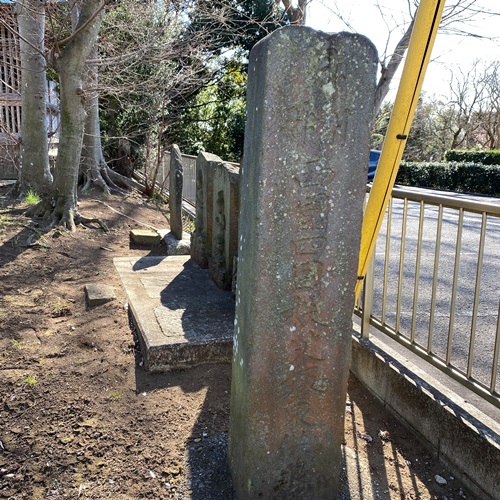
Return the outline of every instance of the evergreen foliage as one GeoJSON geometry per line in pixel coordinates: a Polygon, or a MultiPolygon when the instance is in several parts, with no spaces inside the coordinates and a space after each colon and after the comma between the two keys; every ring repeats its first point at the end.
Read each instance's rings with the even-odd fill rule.
{"type": "Polygon", "coordinates": [[[211,82],[199,89],[187,98],[179,99],[172,103],[175,110],[170,115],[173,124],[166,133],[166,143],[177,143],[184,153],[197,155],[201,150],[216,154],[225,160],[239,162],[243,152],[245,121],[247,66],[247,59],[250,50],[258,41],[276,29],[287,24],[289,20],[283,10],[278,8],[274,0],[238,0],[210,2],[203,0],[196,2],[197,8],[190,13],[190,24],[186,35],[204,31],[209,37],[206,52],[219,56],[211,82]],[[213,12],[220,12],[218,16],[213,12]]]}
{"type": "Polygon", "coordinates": [[[500,196],[500,165],[484,165],[477,163],[460,163],[456,162],[446,163],[428,163],[402,162],[400,166],[395,183],[411,186],[426,187],[494,196],[500,196]]]}
{"type": "Polygon", "coordinates": [[[444,155],[444,159],[449,162],[460,162],[464,163],[468,162],[475,163],[479,163],[483,165],[500,165],[500,150],[447,150],[444,155]]]}
{"type": "Polygon", "coordinates": [[[233,60],[224,70],[219,80],[212,85],[205,87],[190,101],[190,105],[185,108],[181,115],[181,119],[169,132],[172,142],[176,142],[184,153],[196,155],[201,151],[206,151],[217,155],[227,161],[240,162],[243,151],[243,143],[246,117],[245,110],[246,101],[245,99],[247,76],[242,64],[233,60]]]}

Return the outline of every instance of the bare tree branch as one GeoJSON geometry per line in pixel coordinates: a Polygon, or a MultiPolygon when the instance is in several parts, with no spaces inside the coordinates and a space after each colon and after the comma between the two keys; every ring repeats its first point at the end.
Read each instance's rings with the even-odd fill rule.
{"type": "Polygon", "coordinates": [[[77,27],[76,31],[74,32],[68,37],[60,41],[56,41],[59,48],[63,48],[67,44],[75,38],[82,32],[90,26],[103,10],[112,0],[103,0],[102,4],[99,7],[89,19],[85,21],[82,25],[77,27]]]}
{"type": "Polygon", "coordinates": [[[34,50],[44,57],[46,57],[46,54],[37,47],[34,45],[24,37],[19,34],[18,30],[13,29],[12,27],[7,24],[4,20],[0,19],[0,22],[5,28],[7,30],[16,37],[23,41],[25,43],[29,46],[34,50]]]}
{"type": "MultiPolygon", "coordinates": [[[[419,2],[415,0],[406,0],[409,21],[404,27],[398,24],[392,17],[390,13],[386,13],[378,1],[374,5],[379,11],[382,19],[387,27],[388,35],[380,60],[381,74],[378,82],[374,110],[376,114],[388,92],[393,78],[403,59],[410,41],[415,15],[419,2]],[[403,28],[401,36],[388,62],[386,56],[391,36],[395,29],[403,28]]],[[[452,4],[446,5],[444,11],[440,27],[441,33],[468,36],[479,38],[489,38],[483,34],[474,32],[470,28],[471,21],[478,20],[482,17],[498,16],[500,13],[480,6],[479,0],[455,0],[452,4]]],[[[335,1],[330,11],[351,31],[356,32],[353,26],[342,13],[337,3],[335,1]]]]}

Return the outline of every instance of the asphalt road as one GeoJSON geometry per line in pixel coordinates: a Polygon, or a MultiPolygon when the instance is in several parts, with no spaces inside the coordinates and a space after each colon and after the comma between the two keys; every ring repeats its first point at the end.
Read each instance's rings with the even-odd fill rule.
{"type": "MultiPolygon", "coordinates": [[[[481,225],[481,214],[464,213],[459,265],[456,280],[455,312],[451,314],[452,294],[457,243],[458,211],[444,208],[437,277],[435,311],[431,344],[432,352],[445,360],[451,321],[451,363],[460,370],[466,371],[470,344],[481,225]]],[[[392,225],[390,236],[385,323],[395,328],[398,308],[397,297],[399,278],[401,273],[401,299],[399,305],[399,331],[410,339],[412,329],[413,307],[420,211],[420,204],[409,201],[407,216],[406,238],[403,261],[400,274],[400,259],[403,212],[403,201],[395,199],[393,203],[392,225]]],[[[472,357],[473,361],[472,377],[490,386],[500,295],[500,217],[487,216],[486,235],[482,270],[480,275],[478,308],[472,357]]],[[[425,206],[420,266],[414,336],[415,342],[427,349],[429,339],[430,312],[436,243],[438,208],[434,206],[425,206]]],[[[375,267],[374,305],[373,311],[374,317],[381,318],[382,310],[384,264],[387,227],[386,218],[377,243],[375,267]]],[[[500,366],[495,389],[500,393],[500,366]]]]}

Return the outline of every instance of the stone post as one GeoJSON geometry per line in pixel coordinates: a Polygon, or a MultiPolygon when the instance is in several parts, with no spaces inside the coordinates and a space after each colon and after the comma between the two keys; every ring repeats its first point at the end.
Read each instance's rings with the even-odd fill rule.
{"type": "Polygon", "coordinates": [[[194,261],[202,268],[208,268],[208,262],[211,252],[212,230],[213,216],[212,218],[213,202],[213,181],[214,171],[216,166],[223,161],[217,156],[209,153],[201,152],[198,156],[196,162],[196,210],[195,229],[191,237],[191,255],[194,261]]]}
{"type": "Polygon", "coordinates": [[[377,56],[374,46],[364,37],[347,33],[327,34],[304,27],[288,27],[276,31],[255,46],[250,56],[246,127],[241,189],[240,227],[229,439],[229,462],[237,499],[324,499],[336,497],[342,466],[341,444],[343,440],[345,403],[350,360],[352,322],[363,204],[366,185],[369,148],[369,126],[374,98],[377,56]]]}
{"type": "Polygon", "coordinates": [[[239,191],[239,168],[228,163],[222,162],[215,169],[213,181],[213,213],[211,251],[211,255],[209,259],[209,274],[218,286],[225,290],[231,290],[233,278],[233,261],[238,252],[239,191]]]}
{"type": "Polygon", "coordinates": [[[182,201],[183,179],[183,168],[181,151],[178,146],[174,144],[171,148],[170,166],[169,189],[170,228],[172,234],[176,239],[181,240],[183,235],[182,214],[182,201]]]}

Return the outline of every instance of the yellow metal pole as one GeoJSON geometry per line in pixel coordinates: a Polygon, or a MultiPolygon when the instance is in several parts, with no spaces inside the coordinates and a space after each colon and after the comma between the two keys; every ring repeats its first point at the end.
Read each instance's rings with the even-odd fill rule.
{"type": "Polygon", "coordinates": [[[421,0],[416,16],[400,84],[398,89],[375,177],[366,208],[363,221],[358,272],[358,282],[356,288],[356,299],[359,296],[369,263],[395,181],[398,169],[419,97],[425,73],[441,18],[445,0],[421,0]]]}

